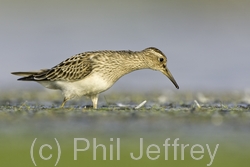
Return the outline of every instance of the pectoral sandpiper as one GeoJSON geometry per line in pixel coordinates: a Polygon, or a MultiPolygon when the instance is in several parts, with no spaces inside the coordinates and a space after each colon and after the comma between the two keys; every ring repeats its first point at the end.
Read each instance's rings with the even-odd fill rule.
{"type": "Polygon", "coordinates": [[[57,89],[61,90],[64,97],[61,107],[64,107],[64,104],[69,100],[76,97],[86,96],[91,98],[93,104],[93,108],[97,108],[98,99],[98,95],[108,89],[120,78],[124,75],[133,71],[143,69],[150,69],[160,71],[170,79],[177,89],[179,89],[178,85],[174,78],[166,66],[167,60],[166,56],[158,49],[153,47],[149,47],[141,51],[132,51],[128,50],[116,51],[97,51],[87,52],[81,53],[69,58],[57,65],[50,69],[43,69],[38,71],[28,72],[12,72],[12,74],[21,76],[23,77],[17,80],[26,81],[35,81],[39,83],[45,87],[51,89],[57,89]]]}

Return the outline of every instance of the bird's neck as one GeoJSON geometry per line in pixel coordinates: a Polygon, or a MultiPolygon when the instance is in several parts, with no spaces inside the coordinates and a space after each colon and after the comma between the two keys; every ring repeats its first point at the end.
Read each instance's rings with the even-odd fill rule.
{"type": "Polygon", "coordinates": [[[144,54],[143,56],[142,52],[132,52],[132,53],[128,55],[127,55],[122,56],[124,57],[122,64],[121,66],[121,64],[117,64],[117,67],[118,69],[127,71],[127,73],[129,73],[133,71],[142,69],[149,68],[146,62],[145,61],[144,54]]]}
{"type": "Polygon", "coordinates": [[[108,58],[102,58],[104,59],[98,62],[102,64],[103,64],[101,68],[102,68],[103,74],[107,80],[111,80],[115,82],[116,81],[124,75],[132,72],[136,70],[144,69],[149,68],[146,62],[145,63],[145,58],[143,52],[125,52],[123,53],[114,53],[109,55],[108,58]]]}

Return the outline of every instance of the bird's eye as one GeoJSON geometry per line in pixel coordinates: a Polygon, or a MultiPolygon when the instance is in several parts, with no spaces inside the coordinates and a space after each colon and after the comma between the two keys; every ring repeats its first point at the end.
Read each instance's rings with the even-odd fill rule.
{"type": "Polygon", "coordinates": [[[162,62],[163,62],[164,59],[163,58],[159,58],[159,61],[162,62]]]}

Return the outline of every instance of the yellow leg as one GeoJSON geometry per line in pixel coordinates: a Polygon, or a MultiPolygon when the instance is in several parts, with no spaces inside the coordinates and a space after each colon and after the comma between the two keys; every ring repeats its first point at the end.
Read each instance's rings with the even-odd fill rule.
{"type": "Polygon", "coordinates": [[[67,101],[67,99],[65,97],[61,105],[61,108],[64,108],[64,106],[67,101]]]}
{"type": "Polygon", "coordinates": [[[93,104],[93,108],[96,109],[97,109],[98,97],[98,95],[93,95],[95,96],[91,96],[91,99],[93,104]]]}

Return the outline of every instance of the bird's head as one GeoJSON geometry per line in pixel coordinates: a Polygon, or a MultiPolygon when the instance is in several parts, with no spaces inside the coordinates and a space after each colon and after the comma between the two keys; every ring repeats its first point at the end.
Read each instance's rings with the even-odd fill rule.
{"type": "Polygon", "coordinates": [[[179,89],[179,87],[177,83],[171,73],[167,67],[167,59],[165,55],[158,49],[153,47],[150,47],[143,50],[143,51],[146,57],[146,62],[149,68],[156,70],[161,72],[170,79],[177,89],[179,89]]]}

